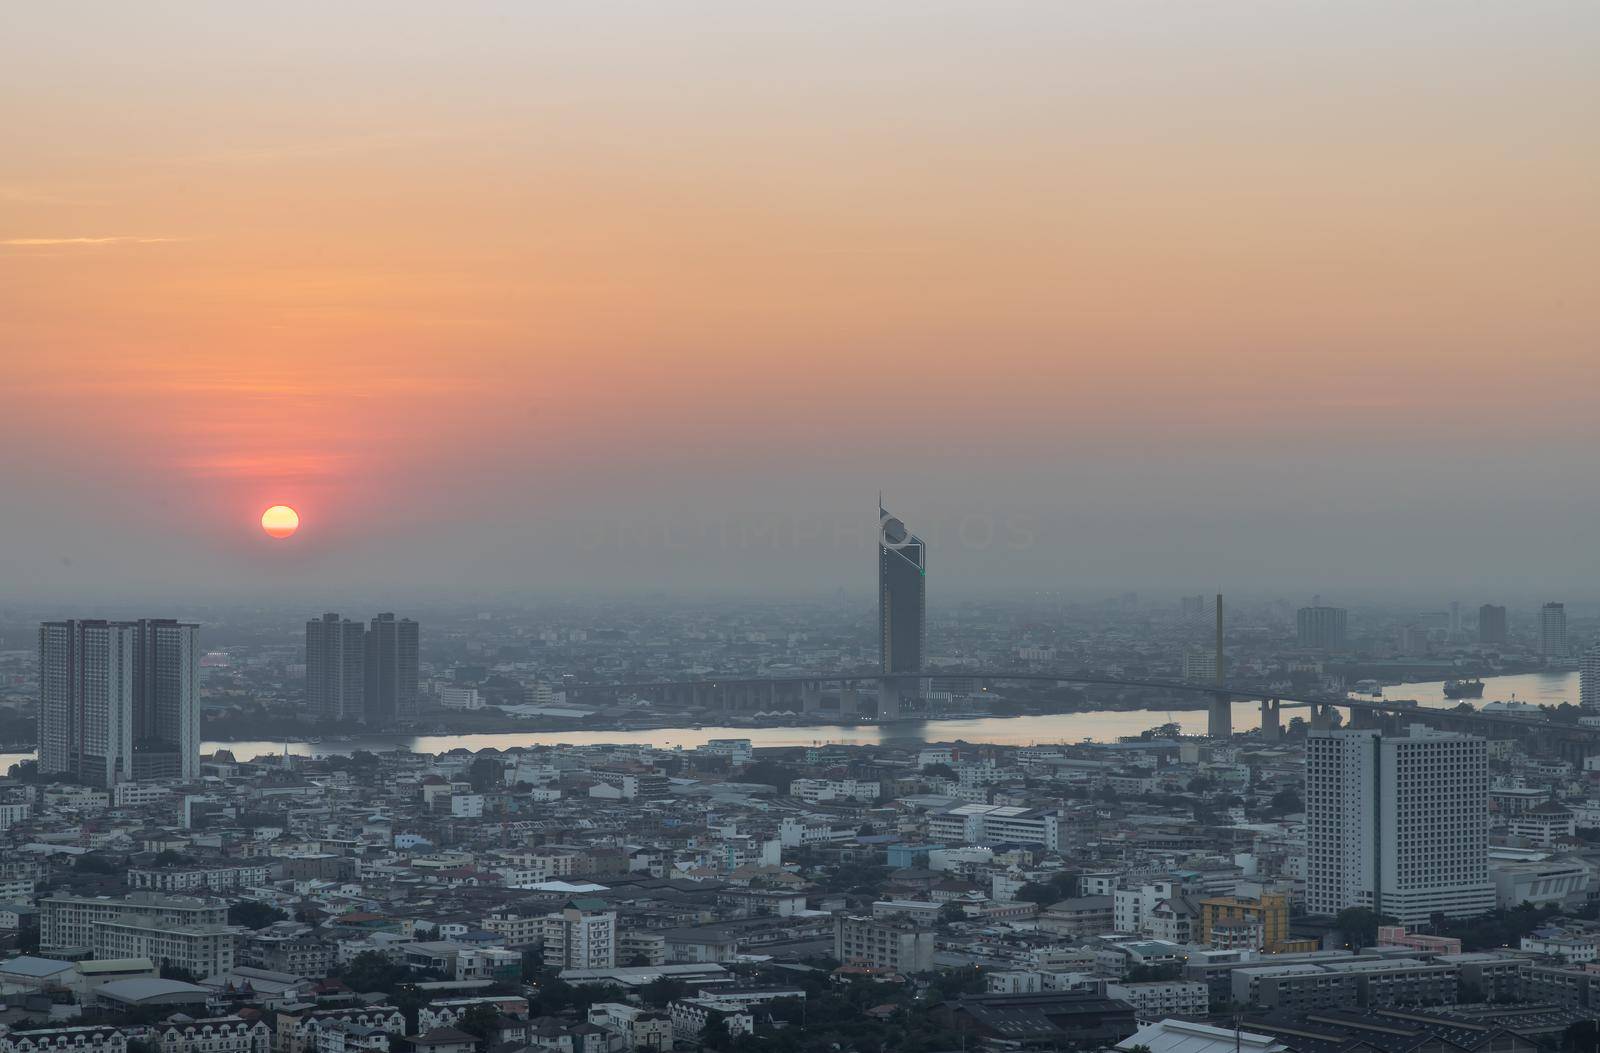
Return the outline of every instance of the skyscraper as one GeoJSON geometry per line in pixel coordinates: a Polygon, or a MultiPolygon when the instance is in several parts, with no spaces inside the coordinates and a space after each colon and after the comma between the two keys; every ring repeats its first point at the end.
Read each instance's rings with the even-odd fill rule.
{"type": "Polygon", "coordinates": [[[169,620],[122,622],[69,620],[41,624],[39,632],[40,696],[40,772],[65,775],[91,785],[108,786],[135,778],[195,778],[199,771],[199,710],[197,626],[169,620]]]}
{"type": "Polygon", "coordinates": [[[1540,614],[1539,654],[1545,658],[1565,658],[1569,656],[1566,615],[1563,603],[1551,602],[1543,605],[1540,614]]]}
{"type": "Polygon", "coordinates": [[[1488,874],[1487,745],[1484,739],[1412,725],[1405,736],[1382,736],[1376,731],[1313,731],[1308,738],[1306,760],[1307,908],[1312,914],[1331,915],[1357,905],[1396,917],[1402,924],[1426,922],[1436,912],[1452,917],[1472,917],[1494,909],[1495,891],[1488,874]]]}
{"type": "Polygon", "coordinates": [[[1503,645],[1508,641],[1506,607],[1498,605],[1485,604],[1479,607],[1478,628],[1479,644],[1494,645],[1503,645]]]}
{"type": "Polygon", "coordinates": [[[195,778],[199,776],[200,737],[199,664],[197,626],[168,619],[149,619],[136,622],[133,713],[134,778],[195,778]]]}
{"type": "Polygon", "coordinates": [[[879,576],[881,669],[885,673],[920,673],[924,667],[926,639],[926,548],[922,539],[910,533],[902,521],[889,514],[880,504],[879,576]]]}
{"type": "Polygon", "coordinates": [[[409,619],[396,619],[393,613],[381,613],[372,619],[366,634],[365,649],[364,705],[367,724],[382,727],[414,720],[417,714],[419,670],[419,624],[409,619]]]}
{"type": "Polygon", "coordinates": [[[318,719],[328,721],[365,720],[366,631],[361,623],[343,618],[335,613],[327,613],[320,618],[308,621],[306,626],[307,696],[309,709],[318,719]]]}
{"type": "Polygon", "coordinates": [[[1346,648],[1347,613],[1345,609],[1325,606],[1312,606],[1299,609],[1297,613],[1297,640],[1301,648],[1329,651],[1339,651],[1346,648]]]}
{"type": "Polygon", "coordinates": [[[1595,643],[1585,650],[1581,659],[1580,672],[1580,694],[1581,706],[1586,715],[1600,715],[1600,643],[1595,643]]]}

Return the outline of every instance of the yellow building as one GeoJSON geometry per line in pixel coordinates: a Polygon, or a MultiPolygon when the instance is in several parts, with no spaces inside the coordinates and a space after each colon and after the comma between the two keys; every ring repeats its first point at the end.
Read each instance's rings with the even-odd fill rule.
{"type": "Polygon", "coordinates": [[[1216,897],[1200,900],[1200,943],[1215,946],[1214,937],[1222,937],[1236,945],[1235,936],[1241,928],[1258,926],[1260,930],[1260,948],[1270,953],[1278,953],[1298,948],[1304,941],[1291,941],[1289,935],[1289,896],[1285,893],[1263,893],[1259,899],[1244,899],[1233,897],[1216,897]]]}

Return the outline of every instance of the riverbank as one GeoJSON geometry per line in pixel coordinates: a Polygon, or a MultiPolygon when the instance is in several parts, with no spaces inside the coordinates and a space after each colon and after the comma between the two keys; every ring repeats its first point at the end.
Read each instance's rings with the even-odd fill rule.
{"type": "MultiPolygon", "coordinates": [[[[717,738],[747,738],[757,747],[839,744],[906,744],[957,741],[1011,745],[1116,741],[1171,722],[1184,734],[1205,734],[1205,710],[1162,707],[1131,710],[1100,708],[1084,712],[899,721],[891,724],[807,722],[803,724],[748,726],[729,724],[602,729],[589,726],[552,731],[521,729],[512,732],[427,735],[338,736],[319,742],[287,742],[281,739],[227,740],[208,739],[201,746],[205,754],[226,748],[240,758],[288,753],[300,756],[333,755],[405,749],[421,753],[610,743],[691,749],[717,738]]],[[[1579,676],[1576,671],[1549,671],[1487,679],[1483,702],[1514,699],[1547,706],[1578,701],[1579,676]]],[[[1450,708],[1459,702],[1443,697],[1442,682],[1411,682],[1384,691],[1389,700],[1411,699],[1423,706],[1450,708]]],[[[1232,707],[1234,729],[1243,732],[1255,727],[1260,713],[1256,702],[1235,702],[1232,707]]],[[[33,756],[31,751],[0,753],[0,772],[33,756]]]]}
{"type": "MultiPolygon", "coordinates": [[[[870,718],[842,717],[824,710],[784,717],[756,716],[733,713],[681,713],[629,720],[607,720],[563,718],[528,719],[490,716],[480,710],[470,713],[432,712],[410,729],[395,734],[405,737],[453,735],[541,735],[585,731],[630,733],[696,728],[712,722],[731,728],[798,727],[853,727],[878,723],[870,718]]],[[[948,721],[1064,716],[1100,713],[1204,711],[1210,703],[1203,695],[1181,694],[1168,699],[1159,697],[1096,700],[1077,705],[1051,706],[1005,699],[987,712],[932,713],[912,719],[948,721]]],[[[236,720],[202,722],[202,735],[209,741],[228,742],[260,741],[265,734],[279,741],[304,743],[370,737],[359,724],[320,726],[289,720],[270,722],[255,721],[240,729],[236,720]]]]}

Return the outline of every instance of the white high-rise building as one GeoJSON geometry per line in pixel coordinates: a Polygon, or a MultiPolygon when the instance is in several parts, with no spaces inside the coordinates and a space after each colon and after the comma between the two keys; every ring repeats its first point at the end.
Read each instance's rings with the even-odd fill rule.
{"type": "Polygon", "coordinates": [[[200,748],[197,626],[152,618],[135,622],[71,621],[43,623],[39,630],[40,701],[40,772],[65,775],[92,785],[109,786],[132,779],[198,777],[200,748]]]}
{"type": "Polygon", "coordinates": [[[1488,876],[1487,745],[1485,739],[1412,725],[1405,736],[1382,736],[1376,731],[1314,731],[1308,738],[1306,790],[1307,844],[1307,908],[1312,914],[1333,915],[1348,907],[1364,906],[1408,924],[1427,922],[1435,912],[1452,917],[1474,917],[1495,908],[1495,889],[1488,876]]]}
{"type": "Polygon", "coordinates": [[[1582,657],[1580,669],[1580,692],[1581,706],[1587,715],[1600,715],[1600,641],[1587,648],[1582,657]]]}
{"type": "Polygon", "coordinates": [[[1569,656],[1569,650],[1566,615],[1563,603],[1553,602],[1544,604],[1540,613],[1540,625],[1539,654],[1545,658],[1565,658],[1569,656]]]}
{"type": "Polygon", "coordinates": [[[39,631],[40,705],[39,771],[44,774],[65,774],[96,785],[110,786],[132,777],[134,632],[127,624],[98,621],[68,621],[42,624],[39,631]]]}
{"type": "Polygon", "coordinates": [[[573,899],[560,911],[545,916],[543,930],[543,962],[547,967],[555,969],[603,969],[616,967],[616,912],[605,909],[605,901],[594,899],[573,899]]]}

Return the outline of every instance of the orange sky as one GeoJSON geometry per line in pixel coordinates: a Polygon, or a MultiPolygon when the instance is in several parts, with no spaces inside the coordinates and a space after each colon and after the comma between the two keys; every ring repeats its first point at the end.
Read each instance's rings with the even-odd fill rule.
{"type": "MultiPolygon", "coordinates": [[[[1081,485],[1107,502],[1125,494],[1105,482],[1159,466],[1179,479],[1229,463],[1275,473],[1321,463],[1337,504],[1379,485],[1361,474],[1380,462],[1458,471],[1473,459],[1592,443],[1600,318],[1600,9],[1589,3],[1454,4],[1052,3],[648,3],[14,4],[0,33],[0,345],[7,393],[0,480],[16,509],[0,563],[41,588],[54,580],[33,558],[73,520],[81,561],[115,522],[118,551],[258,573],[254,517],[279,499],[303,506],[306,546],[387,545],[360,573],[380,579],[455,535],[517,549],[514,534],[448,534],[445,528],[542,521],[591,502],[620,517],[669,502],[845,509],[879,484],[948,510],[958,490],[994,507],[1081,485]]],[[[1584,472],[1588,457],[1565,454],[1539,469],[1584,472]]]]}

